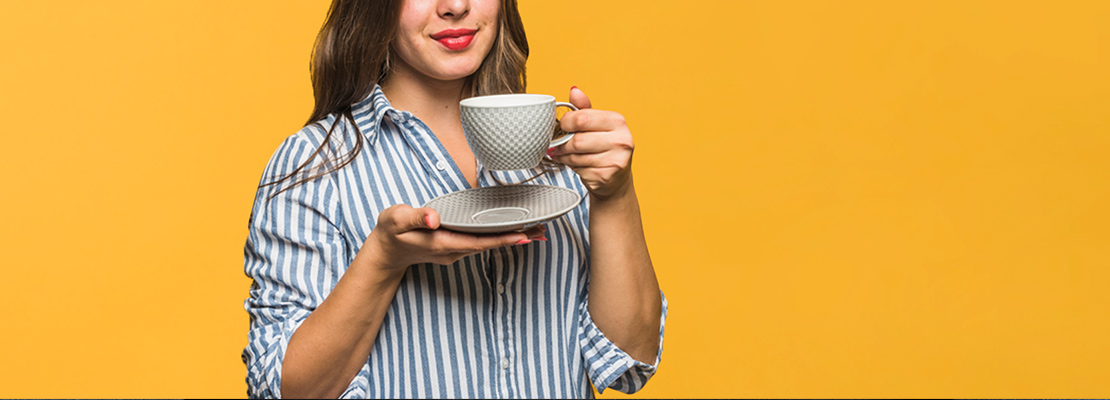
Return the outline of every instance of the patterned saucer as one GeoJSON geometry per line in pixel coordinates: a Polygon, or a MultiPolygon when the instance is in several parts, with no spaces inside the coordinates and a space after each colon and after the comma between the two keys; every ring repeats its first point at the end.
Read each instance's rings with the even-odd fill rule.
{"type": "Polygon", "coordinates": [[[495,233],[526,230],[531,227],[556,218],[575,208],[582,199],[578,193],[570,189],[555,186],[531,184],[474,188],[451,193],[435,198],[423,206],[435,209],[439,214],[442,228],[469,233],[495,233]]]}

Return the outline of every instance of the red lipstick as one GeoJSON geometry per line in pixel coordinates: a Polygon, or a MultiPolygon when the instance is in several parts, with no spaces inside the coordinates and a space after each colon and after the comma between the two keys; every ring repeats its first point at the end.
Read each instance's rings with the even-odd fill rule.
{"type": "Polygon", "coordinates": [[[459,51],[467,48],[472,41],[477,30],[471,29],[447,29],[431,35],[432,39],[435,40],[448,49],[452,51],[459,51]]]}

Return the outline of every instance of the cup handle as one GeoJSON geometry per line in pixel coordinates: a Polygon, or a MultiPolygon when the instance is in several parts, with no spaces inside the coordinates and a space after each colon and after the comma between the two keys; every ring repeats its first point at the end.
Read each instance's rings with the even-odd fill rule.
{"type": "MultiPolygon", "coordinates": [[[[563,144],[570,140],[574,136],[575,132],[568,132],[560,138],[554,140],[550,143],[549,148],[553,148],[563,144]]],[[[556,108],[561,106],[570,108],[572,110],[577,111],[578,108],[572,104],[567,102],[556,102],[555,105],[556,108]]]]}

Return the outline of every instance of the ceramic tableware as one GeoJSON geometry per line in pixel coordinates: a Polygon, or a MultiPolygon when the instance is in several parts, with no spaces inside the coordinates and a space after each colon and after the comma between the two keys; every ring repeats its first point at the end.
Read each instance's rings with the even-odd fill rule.
{"type": "Polygon", "coordinates": [[[486,169],[498,171],[531,169],[539,165],[547,149],[564,143],[572,138],[573,132],[552,140],[556,122],[556,108],[561,106],[577,110],[571,103],[556,102],[554,96],[535,94],[508,94],[473,97],[460,101],[462,125],[467,142],[476,157],[486,169]]]}
{"type": "Polygon", "coordinates": [[[483,187],[454,192],[435,198],[423,206],[435,209],[439,213],[441,227],[451,230],[470,233],[493,233],[522,231],[561,216],[578,206],[582,198],[576,191],[556,186],[527,184],[522,185],[483,187]]]}

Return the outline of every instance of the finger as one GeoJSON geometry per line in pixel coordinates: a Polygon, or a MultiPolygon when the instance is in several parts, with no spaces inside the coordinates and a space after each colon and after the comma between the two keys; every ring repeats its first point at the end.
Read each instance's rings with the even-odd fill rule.
{"type": "Polygon", "coordinates": [[[402,204],[391,207],[384,211],[381,218],[385,220],[389,225],[389,229],[396,233],[401,233],[419,229],[434,229],[439,227],[439,217],[437,212],[433,209],[425,207],[417,208],[402,204]]]}
{"type": "Polygon", "coordinates": [[[457,251],[450,251],[442,257],[447,262],[444,264],[450,264],[464,257],[480,253],[487,250],[495,248],[516,245],[522,245],[537,241],[548,241],[545,235],[546,229],[543,225],[538,225],[523,231],[525,239],[512,241],[517,237],[512,237],[506,240],[498,240],[487,242],[475,247],[457,251]]]}
{"type": "Polygon", "coordinates": [[[605,168],[607,167],[620,168],[620,163],[616,162],[608,153],[594,153],[584,154],[581,153],[577,154],[568,154],[553,156],[552,160],[576,169],[581,168],[605,168]]]}
{"type": "Polygon", "coordinates": [[[424,207],[418,210],[424,210],[423,216],[424,214],[423,221],[426,227],[430,229],[438,229],[440,225],[440,217],[437,211],[429,207],[424,207]]]}
{"type": "Polygon", "coordinates": [[[582,90],[577,88],[577,86],[573,86],[570,91],[569,98],[569,102],[574,105],[581,110],[582,109],[589,109],[593,107],[588,97],[582,90]]]}
{"type": "Polygon", "coordinates": [[[626,122],[622,114],[611,111],[588,109],[584,109],[576,111],[570,111],[566,113],[560,121],[560,127],[567,132],[612,131],[626,126],[626,122]]]}
{"type": "Polygon", "coordinates": [[[510,240],[502,240],[483,243],[473,247],[467,247],[463,249],[456,249],[444,250],[446,253],[440,258],[446,261],[445,264],[449,264],[462,258],[488,250],[498,248],[509,246],[519,246],[536,241],[547,241],[542,229],[533,228],[524,232],[528,237],[524,239],[514,241],[510,240]]]}
{"type": "Polygon", "coordinates": [[[539,240],[546,241],[547,239],[545,233],[546,229],[541,225],[530,228],[523,233],[532,241],[539,240]]]}
{"type": "Polygon", "coordinates": [[[440,253],[455,254],[472,254],[494,248],[519,244],[526,240],[547,240],[545,236],[546,227],[539,225],[531,228],[521,233],[517,232],[497,235],[475,235],[445,230],[439,230],[431,232],[432,236],[426,240],[436,243],[436,247],[440,253]]]}
{"type": "Polygon", "coordinates": [[[548,239],[545,235],[546,228],[542,226],[537,226],[524,231],[527,238],[510,243],[503,241],[496,242],[488,247],[483,246],[481,249],[473,248],[460,251],[452,251],[440,257],[442,265],[448,265],[462,258],[483,252],[484,251],[499,247],[503,247],[517,245],[523,245],[538,241],[546,242],[548,239]]]}
{"type": "Polygon", "coordinates": [[[479,237],[480,246],[487,250],[502,247],[531,243],[532,239],[526,233],[516,232],[516,233],[496,235],[497,236],[487,236],[479,237]]]}
{"type": "Polygon", "coordinates": [[[550,149],[547,153],[551,157],[567,154],[588,154],[605,152],[621,144],[614,142],[614,138],[606,132],[588,132],[590,133],[577,134],[564,144],[550,149]]]}
{"type": "Polygon", "coordinates": [[[512,245],[522,241],[530,240],[526,234],[517,232],[495,235],[475,235],[443,230],[437,230],[432,237],[433,245],[440,253],[471,253],[484,251],[490,249],[512,245]]]}

